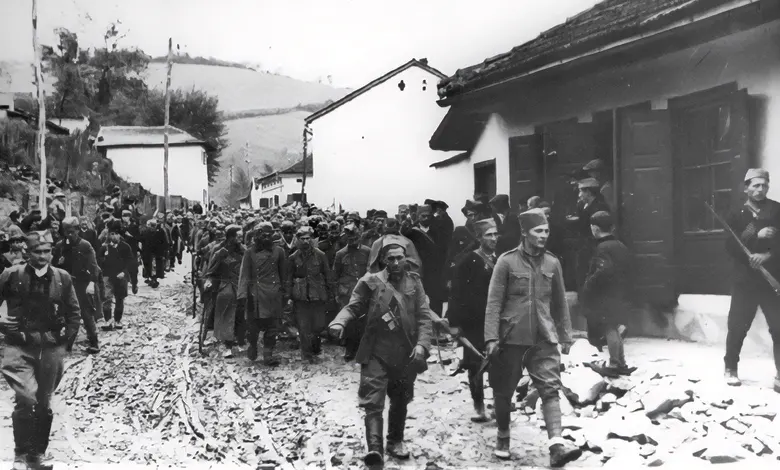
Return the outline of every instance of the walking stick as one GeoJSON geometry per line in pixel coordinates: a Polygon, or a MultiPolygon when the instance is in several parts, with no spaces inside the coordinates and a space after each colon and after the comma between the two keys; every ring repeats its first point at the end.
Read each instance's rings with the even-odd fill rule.
{"type": "MultiPolygon", "coordinates": [[[[713,207],[706,202],[704,202],[705,206],[711,211],[715,218],[719,221],[748,258],[753,254],[744,244],[739,237],[728,224],[723,217],[716,212],[713,207]]],[[[776,294],[780,296],[780,284],[763,266],[759,266],[757,269],[760,273],[770,285],[776,294]]]]}
{"type": "Polygon", "coordinates": [[[193,288],[192,316],[192,318],[196,318],[197,304],[197,272],[195,264],[195,257],[194,252],[191,256],[191,278],[193,288]]]}

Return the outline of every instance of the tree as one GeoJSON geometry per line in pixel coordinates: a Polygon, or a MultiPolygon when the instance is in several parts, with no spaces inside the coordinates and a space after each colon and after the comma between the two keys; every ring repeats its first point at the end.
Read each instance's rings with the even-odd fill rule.
{"type": "MultiPolygon", "coordinates": [[[[187,92],[178,89],[171,91],[170,110],[170,124],[208,143],[211,148],[207,152],[207,159],[209,182],[213,185],[219,172],[221,155],[228,142],[225,137],[226,129],[222,114],[218,109],[218,97],[210,95],[204,91],[193,89],[187,92]]],[[[150,90],[147,95],[141,114],[131,115],[124,113],[117,124],[124,125],[139,125],[158,126],[164,124],[164,92],[157,90],[150,90]]]]}
{"type": "Polygon", "coordinates": [[[233,168],[233,180],[229,187],[229,189],[223,197],[224,201],[228,207],[238,207],[239,200],[247,196],[247,195],[252,188],[253,182],[242,167],[236,165],[233,168]]]}

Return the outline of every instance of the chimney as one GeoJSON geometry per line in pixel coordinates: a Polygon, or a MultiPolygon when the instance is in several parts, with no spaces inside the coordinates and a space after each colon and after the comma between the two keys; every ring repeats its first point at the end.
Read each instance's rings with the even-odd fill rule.
{"type": "Polygon", "coordinates": [[[428,60],[427,58],[423,58],[419,60],[420,63],[426,66],[428,65],[428,60]]]}

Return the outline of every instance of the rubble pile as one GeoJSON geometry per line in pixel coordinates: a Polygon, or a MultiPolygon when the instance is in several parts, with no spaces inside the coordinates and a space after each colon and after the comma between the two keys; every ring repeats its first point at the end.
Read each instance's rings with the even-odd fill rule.
{"type": "MultiPolygon", "coordinates": [[[[780,459],[780,396],[771,391],[745,387],[729,387],[721,383],[705,382],[694,376],[683,377],[665,371],[662,365],[650,370],[640,370],[627,377],[605,378],[583,364],[599,356],[598,351],[582,339],[573,346],[562,373],[563,390],[561,396],[564,436],[586,451],[582,459],[590,465],[604,464],[604,468],[623,468],[704,463],[728,463],[756,459],[760,462],[780,459]]],[[[518,411],[544,426],[539,395],[527,376],[518,387],[518,411]]]]}

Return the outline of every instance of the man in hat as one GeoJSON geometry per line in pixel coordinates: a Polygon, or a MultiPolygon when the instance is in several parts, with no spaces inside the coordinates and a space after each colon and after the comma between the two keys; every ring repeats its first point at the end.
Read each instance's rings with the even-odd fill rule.
{"type": "Polygon", "coordinates": [[[388,219],[386,211],[382,210],[378,210],[373,212],[373,217],[370,217],[371,223],[367,229],[363,231],[361,242],[368,247],[372,247],[376,241],[382,237],[385,225],[385,221],[388,219]]]}
{"type": "Polygon", "coordinates": [[[321,346],[319,334],[326,325],[325,320],[325,310],[327,302],[335,301],[336,295],[335,283],[332,276],[331,268],[328,264],[326,255],[312,245],[312,239],[313,229],[309,226],[303,226],[296,232],[296,239],[299,249],[290,256],[286,282],[286,291],[290,293],[293,304],[295,318],[299,331],[302,359],[311,362],[315,362],[314,356],[321,354],[321,346]]]}
{"type": "Polygon", "coordinates": [[[743,343],[755,317],[758,306],[760,306],[768,324],[774,347],[774,359],[777,372],[774,383],[774,390],[780,394],[780,298],[757,269],[763,267],[776,279],[780,279],[780,256],[775,255],[780,251],[780,203],[768,198],[767,193],[769,189],[769,172],[763,169],[750,169],[746,174],[744,180],[744,191],[747,197],[745,204],[734,212],[729,218],[729,225],[739,237],[751,254],[748,257],[731,237],[726,238],[726,250],[734,258],[735,269],[730,308],[728,318],[728,330],[726,342],[725,367],[725,379],[728,384],[734,386],[742,385],[738,373],[738,364],[743,343]]]}
{"type": "Polygon", "coordinates": [[[98,263],[101,268],[105,290],[102,307],[103,316],[106,323],[104,330],[123,329],[122,319],[124,308],[124,303],[128,290],[128,280],[132,271],[137,272],[137,259],[131,248],[122,238],[123,227],[121,222],[113,221],[107,227],[109,234],[107,242],[100,247],[97,254],[98,263]]]}
{"type": "Polygon", "coordinates": [[[53,418],[51,399],[65,371],[64,358],[79,330],[79,305],[71,276],[63,270],[51,266],[52,246],[36,236],[28,236],[27,241],[30,258],[29,263],[8,268],[0,274],[0,303],[7,302],[8,314],[0,324],[0,330],[5,336],[5,346],[0,370],[16,396],[12,420],[15,449],[14,469],[31,469],[35,470],[52,468],[41,463],[48,447],[53,418]]]}
{"type": "Polygon", "coordinates": [[[611,179],[611,175],[608,174],[608,169],[602,159],[594,159],[587,163],[583,168],[583,172],[587,173],[588,177],[596,179],[600,184],[599,192],[610,210],[610,212],[614,212],[614,191],[611,179]]]}
{"type": "Polygon", "coordinates": [[[443,238],[432,225],[433,219],[432,207],[428,205],[420,205],[417,212],[417,224],[401,232],[405,236],[412,241],[416,250],[419,255],[422,268],[422,278],[426,293],[429,297],[431,310],[441,316],[444,299],[444,287],[442,275],[444,260],[444,253],[441,246],[436,243],[443,238]]]}
{"type": "Polygon", "coordinates": [[[285,252],[285,256],[289,258],[297,249],[297,243],[295,237],[296,230],[295,225],[292,221],[286,220],[282,222],[280,231],[282,238],[277,243],[285,252]]]}
{"type": "Polygon", "coordinates": [[[273,242],[274,228],[269,222],[261,222],[254,232],[254,244],[244,252],[238,284],[237,297],[239,302],[246,302],[245,312],[249,346],[247,353],[249,360],[254,361],[257,357],[257,346],[260,330],[264,331],[263,336],[263,361],[266,366],[272,367],[279,364],[279,360],[273,357],[273,351],[276,344],[276,335],[280,328],[284,302],[288,297],[285,286],[287,262],[283,249],[273,242]]]}
{"type": "MultiPolygon", "coordinates": [[[[337,300],[340,310],[348,304],[353,291],[359,279],[367,273],[370,254],[370,249],[360,243],[361,232],[357,225],[351,223],[343,227],[347,245],[337,252],[333,267],[334,275],[337,285],[337,300]]],[[[344,334],[345,347],[344,361],[348,362],[355,358],[365,326],[365,321],[358,320],[352,323],[344,334]]]]}
{"type": "MultiPolygon", "coordinates": [[[[492,218],[475,222],[475,228],[479,236],[479,247],[459,260],[455,267],[450,292],[447,317],[451,326],[460,329],[463,335],[467,339],[479,350],[484,350],[484,337],[485,315],[489,283],[496,261],[495,250],[498,234],[495,222],[492,218]]],[[[469,386],[476,414],[471,420],[475,422],[486,422],[488,418],[485,412],[483,375],[477,373],[481,366],[481,359],[468,349],[464,347],[464,356],[460,367],[468,371],[469,386]]]]}
{"type": "Polygon", "coordinates": [[[596,242],[594,253],[583,287],[581,300],[588,325],[588,336],[591,344],[599,348],[607,345],[609,353],[609,362],[604,364],[594,363],[590,366],[602,375],[614,377],[631,374],[635,369],[627,367],[624,352],[621,326],[624,322],[626,314],[631,311],[631,256],[627,247],[614,236],[614,226],[611,214],[601,211],[591,216],[591,229],[596,242]]]}
{"type": "MultiPolygon", "coordinates": [[[[95,298],[95,294],[99,281],[99,271],[96,259],[96,255],[90,243],[80,238],[80,224],[77,218],[71,217],[63,220],[63,227],[65,238],[54,247],[53,254],[53,266],[66,271],[71,277],[80,308],[81,317],[83,321],[89,343],[86,351],[91,354],[99,353],[98,333],[95,319],[97,306],[95,298]]],[[[72,348],[73,342],[68,346],[72,348]]]]}
{"type": "Polygon", "coordinates": [[[543,212],[537,209],[519,215],[522,239],[520,246],[507,252],[497,260],[489,286],[485,317],[485,331],[486,353],[491,359],[489,374],[490,384],[494,391],[495,412],[498,428],[495,455],[502,459],[510,459],[510,421],[511,399],[526,368],[540,395],[543,413],[549,439],[550,463],[551,467],[559,467],[579,457],[581,449],[562,438],[561,410],[559,398],[562,386],[560,375],[560,353],[568,354],[571,342],[571,321],[565,291],[560,261],[545,249],[549,233],[549,225],[543,212]]]}
{"type": "Polygon", "coordinates": [[[600,211],[609,212],[609,207],[604,200],[600,193],[600,183],[594,178],[587,178],[578,182],[578,207],[576,216],[567,216],[567,220],[573,227],[580,237],[579,249],[577,253],[576,274],[576,278],[578,290],[582,287],[589,265],[595,241],[590,227],[591,225],[590,219],[592,215],[600,211]]]}
{"type": "Polygon", "coordinates": [[[168,259],[170,267],[172,271],[176,261],[180,266],[182,263],[182,256],[184,248],[184,238],[182,230],[182,216],[175,216],[171,217],[171,246],[168,259]]]}
{"type": "Polygon", "coordinates": [[[19,227],[15,225],[11,225],[1,234],[5,236],[8,251],[4,252],[0,258],[0,272],[13,266],[26,263],[29,257],[26,248],[26,237],[19,227]]]}
{"type": "Polygon", "coordinates": [[[147,222],[148,228],[145,234],[142,236],[143,242],[142,256],[144,268],[144,276],[147,280],[149,286],[156,289],[159,285],[158,279],[164,278],[164,259],[167,248],[168,242],[167,236],[164,230],[159,225],[157,219],[153,218],[147,222]]]}
{"type": "Polygon", "coordinates": [[[361,218],[358,212],[354,211],[347,213],[347,214],[345,218],[345,224],[354,224],[358,226],[362,223],[361,218]]]}
{"type": "Polygon", "coordinates": [[[325,253],[327,257],[329,265],[332,267],[337,252],[343,248],[343,245],[341,241],[341,227],[339,223],[335,221],[332,221],[327,224],[327,235],[319,240],[318,247],[321,251],[325,253]]]}
{"type": "Polygon", "coordinates": [[[53,196],[53,199],[48,208],[49,211],[55,219],[61,221],[65,218],[66,210],[65,206],[66,198],[65,194],[60,190],[57,190],[53,196]]]}
{"type": "Polygon", "coordinates": [[[30,207],[30,211],[22,220],[19,226],[22,230],[22,231],[26,233],[30,231],[33,222],[37,222],[41,221],[42,217],[40,209],[37,203],[32,203],[30,207]]]}
{"type": "Polygon", "coordinates": [[[407,271],[404,250],[405,243],[397,234],[388,239],[381,252],[384,268],[379,272],[365,275],[358,282],[348,303],[330,325],[331,336],[343,338],[345,328],[365,315],[366,328],[355,360],[362,365],[358,394],[360,407],[364,409],[368,452],[363,461],[370,468],[383,465],[384,460],[383,431],[383,414],[386,396],[391,401],[388,417],[387,453],[399,459],[408,459],[410,454],[403,443],[408,404],[413,400],[415,376],[427,369],[426,361],[432,336],[431,313],[422,283],[418,275],[407,271]]]}
{"type": "Polygon", "coordinates": [[[508,195],[502,194],[498,194],[490,200],[490,205],[493,210],[494,216],[498,229],[499,237],[497,242],[496,253],[499,256],[509,250],[517,247],[520,241],[521,235],[521,231],[517,216],[517,212],[510,207],[508,195]]]}

